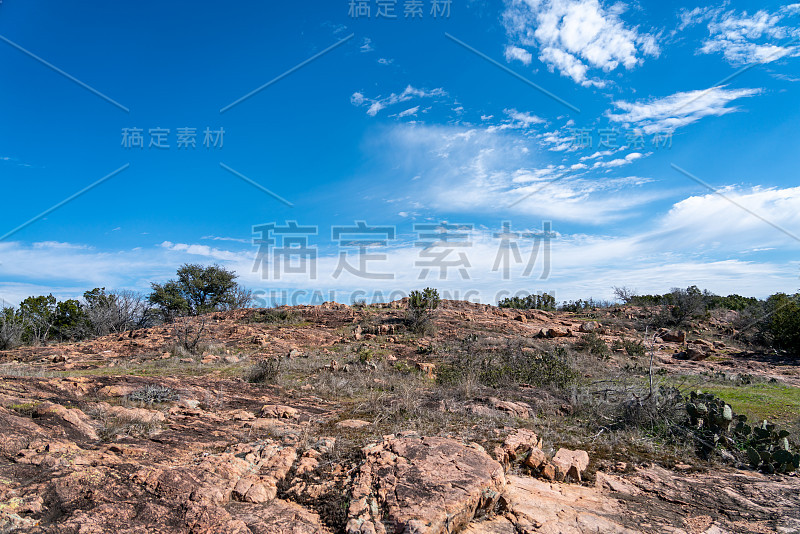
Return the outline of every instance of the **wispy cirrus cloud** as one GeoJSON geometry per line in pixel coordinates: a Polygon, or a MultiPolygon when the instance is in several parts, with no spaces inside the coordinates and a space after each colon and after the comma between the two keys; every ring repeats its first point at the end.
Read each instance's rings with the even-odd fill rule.
{"type": "MultiPolygon", "coordinates": [[[[393,150],[381,150],[382,143],[375,150],[388,160],[382,165],[404,176],[420,177],[409,182],[398,180],[392,181],[394,189],[406,191],[406,196],[416,203],[408,209],[481,214],[502,212],[540,216],[546,218],[597,225],[624,218],[633,210],[654,200],[660,194],[639,190],[651,179],[636,176],[616,177],[586,175],[586,164],[553,161],[547,150],[538,146],[538,139],[519,135],[517,131],[457,126],[416,125],[398,125],[384,135],[382,142],[393,150]]],[[[633,161],[641,156],[632,156],[626,163],[633,161]]]]}
{"type": "Polygon", "coordinates": [[[498,124],[492,125],[488,127],[488,131],[500,131],[510,129],[517,129],[524,130],[536,125],[547,124],[546,120],[538,116],[527,112],[523,112],[512,108],[503,110],[507,118],[503,120],[498,124]]]}
{"type": "Polygon", "coordinates": [[[447,92],[441,88],[437,88],[429,90],[425,89],[418,89],[408,84],[407,86],[400,94],[392,93],[386,97],[369,98],[361,92],[354,92],[351,96],[350,100],[352,105],[359,107],[367,107],[367,114],[371,116],[376,116],[381,110],[399,103],[407,102],[416,98],[430,98],[443,97],[447,96],[447,92]]]}
{"type": "Polygon", "coordinates": [[[525,61],[528,57],[526,48],[536,49],[540,60],[552,70],[556,70],[584,86],[604,87],[607,82],[590,76],[593,68],[608,73],[620,67],[630,70],[643,62],[645,56],[658,56],[660,52],[656,36],[627,25],[621,17],[627,6],[619,1],[606,8],[599,0],[509,0],[503,15],[503,22],[510,42],[506,50],[506,59],[525,61]]]}
{"type": "Polygon", "coordinates": [[[708,116],[719,116],[734,112],[738,109],[727,105],[733,101],[759,94],[762,90],[749,88],[741,89],[729,89],[725,86],[718,86],[708,89],[679,92],[665,97],[633,102],[621,101],[614,101],[614,106],[623,112],[619,113],[607,111],[606,115],[611,121],[625,124],[640,128],[647,134],[670,131],[688,125],[708,116]]]}
{"type": "Polygon", "coordinates": [[[800,57],[800,45],[785,42],[800,38],[800,30],[797,26],[800,4],[793,4],[782,7],[775,11],[759,10],[751,14],[746,11],[738,11],[731,9],[707,7],[699,7],[691,10],[685,9],[680,12],[681,22],[679,29],[702,23],[707,23],[708,35],[696,53],[709,54],[721,54],[732,66],[740,66],[758,62],[769,63],[785,57],[800,57]],[[792,18],[796,19],[791,22],[786,20],[792,18]]]}
{"type": "Polygon", "coordinates": [[[250,243],[253,241],[246,239],[239,238],[220,236],[216,236],[210,235],[201,237],[202,240],[223,241],[235,242],[244,243],[250,243]]]}

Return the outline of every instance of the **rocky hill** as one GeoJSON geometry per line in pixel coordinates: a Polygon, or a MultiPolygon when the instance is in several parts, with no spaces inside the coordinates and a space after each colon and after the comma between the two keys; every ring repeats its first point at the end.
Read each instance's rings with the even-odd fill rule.
{"type": "MultiPolygon", "coordinates": [[[[757,383],[794,390],[800,383],[797,365],[739,346],[729,319],[717,317],[682,331],[642,331],[641,311],[634,308],[602,309],[579,313],[508,310],[485,305],[446,301],[437,312],[428,335],[411,333],[404,323],[405,303],[354,307],[338,304],[218,313],[83,342],[17,349],[0,354],[0,532],[116,533],[359,533],[756,532],[800,530],[800,480],[794,475],[764,475],[727,456],[700,457],[690,442],[671,442],[621,423],[614,409],[647,390],[653,377],[660,386],[717,384],[719,388],[757,383]]],[[[787,404],[786,424],[797,423],[796,409],[787,404]]]]}

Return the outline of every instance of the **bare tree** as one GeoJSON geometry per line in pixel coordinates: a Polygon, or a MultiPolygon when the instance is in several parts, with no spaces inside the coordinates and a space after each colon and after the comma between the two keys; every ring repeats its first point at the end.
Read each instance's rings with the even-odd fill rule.
{"type": "Polygon", "coordinates": [[[24,332],[26,327],[26,323],[23,317],[12,307],[4,307],[0,312],[0,350],[7,350],[15,348],[21,345],[24,332]]]}
{"type": "Polygon", "coordinates": [[[152,306],[146,298],[141,294],[137,292],[129,290],[119,290],[111,293],[115,297],[116,319],[114,329],[118,332],[147,327],[151,324],[153,317],[152,310],[152,306]]]}
{"type": "Polygon", "coordinates": [[[94,335],[106,335],[110,333],[119,333],[134,329],[149,326],[153,318],[152,307],[145,297],[136,292],[128,290],[122,290],[106,293],[104,289],[98,288],[84,294],[84,307],[94,335]]]}
{"type": "Polygon", "coordinates": [[[628,286],[616,287],[613,288],[615,297],[620,300],[626,304],[630,302],[635,298],[637,294],[636,290],[626,287],[628,286]]]}
{"type": "Polygon", "coordinates": [[[191,354],[195,354],[199,345],[206,327],[206,317],[202,317],[194,320],[187,317],[183,317],[174,321],[173,326],[173,333],[177,345],[183,348],[191,354]]]}
{"type": "Polygon", "coordinates": [[[238,285],[230,291],[229,302],[222,306],[222,310],[232,310],[250,308],[254,300],[253,292],[241,285],[238,285]]]}

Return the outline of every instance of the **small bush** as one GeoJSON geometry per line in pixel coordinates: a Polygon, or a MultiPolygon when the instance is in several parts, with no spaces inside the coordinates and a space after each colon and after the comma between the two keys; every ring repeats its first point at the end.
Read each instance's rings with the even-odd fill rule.
{"type": "Polygon", "coordinates": [[[551,295],[545,293],[543,294],[531,294],[523,298],[519,297],[511,297],[502,299],[498,303],[498,307],[504,308],[521,309],[534,309],[552,311],[556,309],[556,299],[551,295]]]}
{"type": "Polygon", "coordinates": [[[179,400],[180,397],[177,391],[169,387],[156,384],[151,384],[138,389],[130,393],[127,397],[129,401],[149,404],[170,402],[179,400]]]}
{"type": "Polygon", "coordinates": [[[643,429],[655,434],[666,435],[670,434],[676,423],[684,419],[684,400],[680,391],[674,387],[661,385],[653,390],[652,395],[648,393],[633,391],[628,392],[625,399],[619,405],[617,425],[622,428],[629,428],[634,427],[643,429]]]}
{"type": "Polygon", "coordinates": [[[422,291],[415,290],[411,292],[409,299],[406,322],[408,327],[411,331],[421,335],[427,335],[433,333],[434,329],[432,318],[434,310],[437,309],[440,303],[440,299],[438,291],[432,288],[426,288],[422,291]]]}
{"type": "Polygon", "coordinates": [[[148,438],[160,430],[162,424],[154,421],[145,421],[127,418],[112,417],[104,420],[102,425],[98,432],[100,439],[106,442],[112,441],[118,436],[127,436],[137,438],[148,438]]]}
{"type": "Polygon", "coordinates": [[[611,353],[609,347],[603,339],[594,332],[590,332],[575,342],[573,346],[576,351],[585,351],[591,354],[599,357],[603,359],[608,359],[611,353]]]}
{"type": "Polygon", "coordinates": [[[198,322],[185,317],[175,321],[173,328],[173,333],[176,345],[186,350],[189,354],[194,355],[198,353],[198,346],[199,346],[206,328],[206,320],[203,316],[198,322]]]}
{"type": "Polygon", "coordinates": [[[399,360],[394,365],[394,369],[398,372],[404,374],[419,373],[419,370],[415,367],[411,365],[405,360],[399,360]]]}
{"type": "Polygon", "coordinates": [[[276,358],[268,358],[257,362],[246,371],[244,378],[247,382],[254,383],[270,383],[275,381],[279,374],[280,368],[280,360],[276,358]]]}
{"type": "Polygon", "coordinates": [[[787,351],[800,357],[800,293],[792,296],[781,293],[777,293],[769,297],[766,302],[766,314],[761,322],[761,329],[766,332],[766,337],[773,347],[787,351]]]}
{"type": "Polygon", "coordinates": [[[357,358],[360,363],[365,364],[373,363],[382,359],[381,355],[369,347],[367,346],[361,346],[357,352],[357,358]]]}
{"type": "Polygon", "coordinates": [[[640,357],[646,355],[646,348],[643,342],[639,341],[631,340],[624,338],[616,340],[612,343],[612,349],[617,350],[617,349],[624,350],[630,357],[640,357]]]}
{"type": "Polygon", "coordinates": [[[41,403],[42,402],[37,401],[33,402],[28,402],[8,405],[7,408],[25,416],[31,417],[41,403]]]}
{"type": "Polygon", "coordinates": [[[568,361],[566,350],[561,347],[557,347],[549,351],[544,351],[516,344],[511,344],[498,351],[481,350],[468,346],[451,354],[451,359],[437,368],[437,381],[441,384],[451,386],[472,382],[495,388],[525,385],[537,387],[553,387],[557,389],[565,389],[577,381],[579,374],[568,361]]]}
{"type": "Polygon", "coordinates": [[[264,310],[259,310],[254,313],[250,322],[258,323],[277,324],[297,324],[303,322],[303,319],[301,315],[295,311],[290,309],[268,309],[264,310]]]}

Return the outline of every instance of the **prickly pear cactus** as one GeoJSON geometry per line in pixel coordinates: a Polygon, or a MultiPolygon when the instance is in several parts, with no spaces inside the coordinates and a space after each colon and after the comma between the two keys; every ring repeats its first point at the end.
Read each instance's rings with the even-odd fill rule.
{"type": "Polygon", "coordinates": [[[691,393],[686,403],[686,410],[689,417],[689,424],[701,447],[703,453],[707,455],[720,445],[735,451],[743,452],[751,466],[768,473],[785,473],[800,469],[800,453],[793,453],[790,447],[788,431],[776,429],[775,425],[764,420],[760,425],[748,426],[746,416],[734,414],[731,407],[713,394],[697,391],[691,393]]]}

